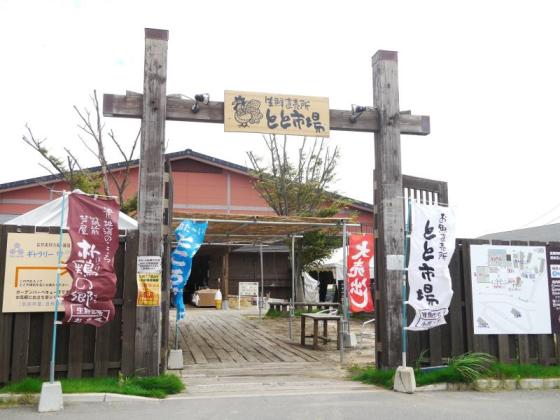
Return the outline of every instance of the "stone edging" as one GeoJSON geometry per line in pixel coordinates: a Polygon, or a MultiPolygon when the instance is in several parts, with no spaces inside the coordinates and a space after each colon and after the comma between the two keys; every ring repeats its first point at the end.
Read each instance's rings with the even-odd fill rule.
{"type": "MultiPolygon", "coordinates": [[[[161,399],[130,395],[107,393],[73,393],[71,394],[63,394],[63,399],[64,403],[73,402],[106,402],[129,401],[160,402],[161,399]]],[[[33,403],[38,403],[39,398],[39,394],[0,394],[0,401],[4,401],[8,402],[15,401],[16,403],[20,399],[26,399],[26,401],[33,403]]]]}
{"type": "Polygon", "coordinates": [[[514,379],[499,380],[495,379],[478,379],[473,384],[459,383],[440,383],[422,386],[416,388],[415,392],[432,391],[464,391],[469,390],[486,391],[509,390],[537,390],[560,389],[560,378],[531,379],[527,378],[518,380],[514,379]]]}

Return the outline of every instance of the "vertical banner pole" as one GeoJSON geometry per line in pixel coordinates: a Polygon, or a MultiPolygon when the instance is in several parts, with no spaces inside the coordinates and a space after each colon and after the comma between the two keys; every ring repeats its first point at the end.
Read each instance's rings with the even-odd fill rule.
{"type": "Polygon", "coordinates": [[[179,343],[178,336],[179,329],[178,326],[178,320],[176,316],[175,329],[175,350],[179,349],[179,346],[178,341],[179,343]]]}
{"type": "Polygon", "coordinates": [[[343,220],[343,233],[343,287],[344,293],[342,297],[342,301],[341,326],[339,336],[340,360],[341,366],[344,361],[344,340],[345,334],[349,333],[348,323],[347,320],[348,312],[347,305],[348,307],[347,273],[347,229],[346,222],[347,221],[343,220]]]}
{"type": "Polygon", "coordinates": [[[56,345],[58,309],[60,290],[60,275],[62,254],[64,218],[66,199],[66,192],[63,191],[61,208],[60,227],[59,235],[58,256],[56,277],[55,296],[55,300],[53,320],[52,345],[50,368],[49,382],[54,384],[55,368],[56,345]]]}
{"type": "Polygon", "coordinates": [[[404,267],[402,285],[402,297],[403,295],[402,304],[402,366],[406,368],[407,350],[407,334],[406,330],[407,324],[407,316],[406,312],[407,308],[407,300],[406,298],[407,294],[408,272],[409,249],[410,245],[411,217],[411,201],[409,196],[407,205],[408,213],[405,226],[404,261],[404,267]]]}
{"type": "Polygon", "coordinates": [[[290,305],[290,316],[289,331],[289,335],[290,341],[292,338],[292,327],[293,319],[295,315],[294,309],[295,305],[295,275],[296,277],[295,268],[295,236],[292,235],[291,240],[291,260],[292,282],[291,294],[290,305]]]}
{"type": "Polygon", "coordinates": [[[262,320],[262,313],[264,294],[264,281],[263,260],[263,254],[262,241],[259,245],[260,263],[260,285],[261,285],[260,289],[259,310],[259,319],[262,320]]]}

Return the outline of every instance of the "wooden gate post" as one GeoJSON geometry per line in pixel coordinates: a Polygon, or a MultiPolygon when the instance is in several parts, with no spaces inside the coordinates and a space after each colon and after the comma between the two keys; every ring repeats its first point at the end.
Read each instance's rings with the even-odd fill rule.
{"type": "Polygon", "coordinates": [[[398,65],[397,52],[380,50],[372,58],[373,76],[373,88],[374,106],[378,112],[379,129],[375,134],[375,168],[374,193],[376,206],[375,223],[377,234],[375,257],[376,279],[380,296],[379,305],[376,309],[376,341],[377,365],[384,367],[395,367],[400,364],[402,341],[401,337],[402,319],[402,280],[404,265],[404,217],[401,162],[400,125],[398,84],[398,65]]]}
{"type": "MultiPolygon", "coordinates": [[[[139,243],[138,256],[162,256],[164,187],[163,183],[165,138],[167,60],[168,30],[145,29],[145,49],[143,105],[141,139],[138,209],[139,243]]],[[[136,318],[135,351],[135,370],[138,375],[149,376],[159,374],[161,325],[161,309],[158,305],[151,307],[137,307],[136,318]]]]}

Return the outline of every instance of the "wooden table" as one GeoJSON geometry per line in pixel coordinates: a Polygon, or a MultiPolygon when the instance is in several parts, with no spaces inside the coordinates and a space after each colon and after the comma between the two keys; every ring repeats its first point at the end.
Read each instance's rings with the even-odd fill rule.
{"type": "Polygon", "coordinates": [[[307,336],[305,334],[306,323],[306,319],[309,318],[313,320],[313,335],[308,337],[313,337],[313,349],[318,349],[318,339],[322,339],[325,345],[328,340],[328,321],[337,321],[337,349],[339,349],[340,343],[340,315],[332,315],[324,313],[303,313],[301,316],[301,345],[305,347],[305,341],[307,336]],[[318,329],[318,325],[319,321],[323,321],[323,336],[319,336],[318,329]]]}

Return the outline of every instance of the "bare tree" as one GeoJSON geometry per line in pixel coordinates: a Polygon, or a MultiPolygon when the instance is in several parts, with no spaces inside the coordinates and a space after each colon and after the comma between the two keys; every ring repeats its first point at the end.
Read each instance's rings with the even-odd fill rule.
{"type": "Polygon", "coordinates": [[[92,112],[87,108],[80,110],[75,104],[73,107],[81,122],[77,126],[81,131],[87,135],[88,141],[80,135],[77,135],[84,145],[98,160],[100,164],[103,182],[104,194],[111,195],[110,182],[111,179],[116,188],[119,200],[122,206],[125,200],[123,195],[128,184],[130,170],[130,166],[140,135],[140,129],[137,134],[129,154],[127,156],[112,130],[108,131],[108,136],[117,148],[124,160],[124,165],[123,176],[117,178],[115,171],[111,169],[107,162],[105,154],[104,135],[105,128],[101,118],[99,103],[95,89],[90,97],[94,112],[94,118],[92,122],[92,112]],[[92,140],[95,147],[89,147],[92,140]]]}
{"type": "MultiPolygon", "coordinates": [[[[304,138],[298,152],[297,158],[293,164],[287,152],[287,136],[280,143],[275,135],[263,136],[269,154],[266,165],[263,159],[252,152],[246,152],[253,168],[254,184],[268,204],[278,215],[289,216],[328,217],[334,215],[349,203],[335,193],[327,191],[336,177],[335,170],[339,155],[338,148],[330,149],[324,139],[315,139],[311,142],[304,138]]],[[[298,241],[295,264],[296,268],[296,300],[303,299],[303,286],[300,274],[302,270],[310,268],[314,261],[328,257],[334,248],[341,246],[341,239],[319,232],[306,233],[302,240],[298,241]]]]}
{"type": "Polygon", "coordinates": [[[121,208],[125,205],[125,191],[128,184],[132,160],[140,137],[140,129],[138,132],[128,155],[112,130],[108,131],[107,135],[116,147],[123,159],[123,166],[112,169],[106,158],[105,137],[105,127],[102,119],[96,89],[90,97],[93,111],[86,107],[81,109],[74,105],[73,107],[80,121],[77,125],[81,132],[78,137],[88,151],[92,153],[100,163],[100,173],[94,173],[82,167],[78,160],[69,148],[64,148],[66,156],[64,160],[51,154],[44,144],[46,139],[39,140],[34,136],[30,127],[26,124],[27,134],[23,136],[24,142],[34,149],[48,162],[49,166],[39,164],[53,174],[58,174],[69,183],[71,189],[79,188],[86,192],[94,193],[102,186],[104,195],[112,195],[111,184],[115,186],[121,208]]]}
{"type": "Polygon", "coordinates": [[[36,151],[48,162],[49,166],[42,164],[38,164],[53,175],[58,175],[68,182],[71,190],[78,188],[86,192],[94,192],[100,187],[100,179],[99,175],[82,169],[75,157],[71,154],[69,150],[65,149],[67,154],[66,158],[66,162],[62,159],[50,153],[44,145],[46,138],[40,140],[35,137],[30,126],[26,124],[27,133],[22,136],[23,141],[36,151]]]}

